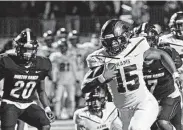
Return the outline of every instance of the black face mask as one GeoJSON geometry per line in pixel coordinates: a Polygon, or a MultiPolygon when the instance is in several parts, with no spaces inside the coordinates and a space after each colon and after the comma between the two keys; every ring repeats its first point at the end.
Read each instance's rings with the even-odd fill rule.
{"type": "Polygon", "coordinates": [[[103,45],[107,50],[109,54],[114,56],[118,54],[124,50],[126,48],[127,42],[126,38],[123,36],[119,37],[116,37],[107,39],[106,38],[103,45]]]}

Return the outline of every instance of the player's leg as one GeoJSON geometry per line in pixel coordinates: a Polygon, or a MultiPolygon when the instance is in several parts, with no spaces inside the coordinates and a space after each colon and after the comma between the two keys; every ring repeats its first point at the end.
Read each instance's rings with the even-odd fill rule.
{"type": "Polygon", "coordinates": [[[25,108],[25,111],[21,114],[22,115],[18,118],[25,122],[32,126],[36,127],[39,130],[50,130],[50,124],[49,120],[46,116],[45,111],[39,106],[35,104],[30,105],[26,110],[25,108]]]}
{"type": "Polygon", "coordinates": [[[4,130],[14,130],[16,124],[18,119],[19,114],[20,116],[21,110],[19,109],[14,105],[5,103],[6,102],[2,102],[1,107],[1,129],[4,130]]]}
{"type": "Polygon", "coordinates": [[[67,91],[68,95],[68,101],[67,99],[68,103],[68,110],[67,108],[70,118],[72,118],[75,110],[75,88],[73,84],[70,84],[66,86],[67,91]]]}
{"type": "Polygon", "coordinates": [[[54,106],[54,110],[56,118],[56,119],[60,119],[61,111],[61,106],[63,105],[61,100],[63,96],[64,88],[64,87],[62,84],[58,84],[57,89],[55,91],[54,106]]]}
{"type": "Polygon", "coordinates": [[[155,98],[151,95],[149,95],[148,99],[146,99],[142,102],[138,104],[131,119],[128,129],[129,130],[150,130],[150,128],[153,124],[155,121],[157,117],[159,112],[159,108],[158,103],[155,98]]]}
{"type": "MultiPolygon", "coordinates": [[[[169,110],[171,111],[168,113],[166,114],[170,115],[169,118],[169,119],[171,123],[175,128],[177,130],[182,130],[181,125],[181,117],[182,113],[181,106],[181,97],[179,96],[173,99],[173,105],[169,106],[169,109],[168,108],[168,105],[167,107],[168,111],[169,110]]],[[[171,101],[168,101],[168,103],[171,103],[171,101]]]]}

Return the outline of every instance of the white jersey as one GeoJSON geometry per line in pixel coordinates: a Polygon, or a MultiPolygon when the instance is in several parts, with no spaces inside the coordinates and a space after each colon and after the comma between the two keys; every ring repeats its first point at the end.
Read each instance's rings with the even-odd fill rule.
{"type": "Polygon", "coordinates": [[[105,50],[106,49],[101,49],[96,51],[88,56],[87,58],[88,66],[91,67],[98,66],[104,64],[107,66],[111,64],[113,64],[118,71],[118,72],[115,79],[110,82],[109,83],[110,88],[113,95],[115,105],[119,108],[124,107],[134,107],[148,96],[149,92],[147,89],[143,76],[143,71],[142,73],[144,59],[143,54],[144,56],[144,52],[150,48],[149,45],[144,37],[140,37],[136,38],[132,38],[130,42],[126,48],[119,54],[116,56],[112,58],[101,57],[103,56],[107,56],[108,55],[105,50]],[[101,56],[96,56],[99,55],[101,56]]]}
{"type": "Polygon", "coordinates": [[[49,58],[52,63],[52,67],[53,81],[55,81],[59,84],[71,84],[75,83],[76,74],[76,70],[75,65],[76,67],[74,60],[75,62],[75,57],[69,52],[68,51],[66,55],[61,54],[61,52],[55,52],[51,54],[49,58]]]}
{"type": "Polygon", "coordinates": [[[181,55],[183,55],[183,40],[182,40],[175,38],[176,37],[172,34],[166,34],[168,35],[164,35],[160,37],[160,44],[164,44],[165,43],[171,45],[169,46],[173,48],[181,55]]]}
{"type": "Polygon", "coordinates": [[[74,121],[76,125],[76,128],[75,130],[80,130],[77,127],[82,128],[85,130],[122,130],[122,123],[118,116],[118,111],[114,104],[115,103],[110,102],[106,102],[106,106],[104,110],[103,111],[103,116],[104,117],[100,118],[97,116],[93,115],[89,112],[87,107],[79,109],[74,113],[74,121]]]}
{"type": "Polygon", "coordinates": [[[76,48],[74,47],[70,47],[68,51],[70,51],[70,53],[72,53],[75,57],[76,70],[77,78],[81,83],[84,77],[84,68],[85,66],[84,65],[85,55],[87,51],[86,48],[82,47],[83,46],[79,44],[78,43],[76,48]]]}

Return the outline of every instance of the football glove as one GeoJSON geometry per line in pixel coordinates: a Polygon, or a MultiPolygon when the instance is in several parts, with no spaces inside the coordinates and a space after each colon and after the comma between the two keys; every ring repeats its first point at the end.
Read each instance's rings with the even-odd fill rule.
{"type": "Polygon", "coordinates": [[[50,107],[46,107],[45,109],[45,113],[50,122],[51,123],[55,121],[55,117],[53,112],[51,111],[50,107]]]}

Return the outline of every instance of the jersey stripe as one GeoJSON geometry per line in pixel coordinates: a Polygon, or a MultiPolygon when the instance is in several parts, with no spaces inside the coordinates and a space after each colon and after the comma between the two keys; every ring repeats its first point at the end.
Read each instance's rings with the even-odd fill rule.
{"type": "MultiPolygon", "coordinates": [[[[105,121],[107,121],[110,116],[114,113],[117,108],[115,108],[106,119],[105,121]]],[[[118,115],[117,114],[117,116],[118,116],[118,115]]],[[[115,119],[116,119],[116,118],[115,117],[115,119]]]]}
{"type": "Polygon", "coordinates": [[[85,118],[98,124],[102,124],[101,123],[91,119],[92,118],[86,117],[81,115],[80,117],[85,118]]]}
{"type": "Polygon", "coordinates": [[[144,40],[146,40],[144,38],[140,40],[129,52],[130,53],[128,53],[123,57],[127,57],[132,51],[133,53],[133,49],[134,51],[138,45],[144,40]]]}

